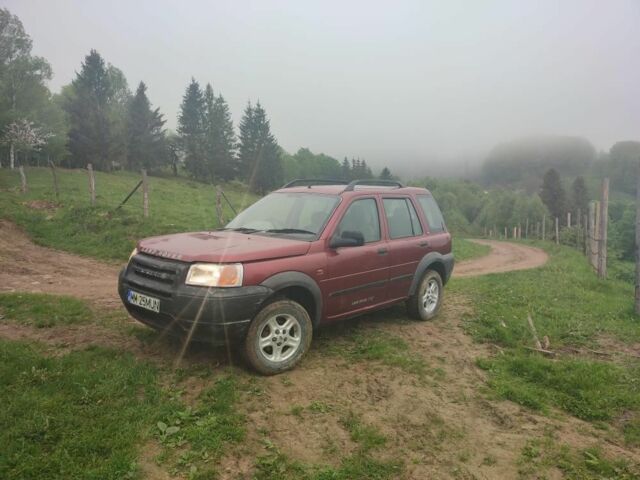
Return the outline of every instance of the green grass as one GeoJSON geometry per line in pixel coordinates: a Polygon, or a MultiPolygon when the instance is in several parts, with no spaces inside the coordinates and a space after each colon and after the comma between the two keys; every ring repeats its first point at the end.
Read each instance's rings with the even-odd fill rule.
{"type": "Polygon", "coordinates": [[[155,433],[157,438],[164,447],[164,451],[161,455],[161,461],[169,465],[172,474],[188,474],[191,479],[215,478],[216,474],[216,462],[223,454],[227,445],[241,442],[245,436],[245,417],[236,411],[236,403],[238,395],[238,381],[232,375],[217,379],[213,386],[207,389],[200,395],[197,408],[188,408],[173,411],[157,423],[155,433]]]}
{"type": "Polygon", "coordinates": [[[352,441],[356,442],[357,446],[356,450],[350,455],[343,457],[338,467],[331,467],[316,465],[309,465],[290,459],[269,441],[265,440],[267,454],[257,457],[254,476],[255,480],[343,480],[360,479],[383,480],[396,478],[402,473],[404,466],[402,460],[392,459],[383,459],[374,458],[374,453],[381,449],[386,443],[386,438],[374,426],[363,423],[360,417],[351,412],[340,419],[340,423],[350,435],[352,441]]]}
{"type": "Polygon", "coordinates": [[[0,443],[3,451],[0,457],[0,479],[65,479],[69,478],[108,479],[132,478],[137,474],[137,446],[159,412],[170,407],[157,386],[157,371],[147,364],[136,361],[132,356],[97,348],[71,353],[63,357],[47,358],[39,355],[34,347],[25,344],[0,341],[0,435],[0,443]]]}
{"type": "Polygon", "coordinates": [[[530,439],[522,449],[519,462],[519,473],[521,478],[546,478],[545,474],[551,467],[560,470],[564,478],[571,480],[600,479],[607,479],[630,480],[640,478],[640,471],[624,460],[608,458],[599,447],[595,447],[579,450],[573,449],[567,445],[561,444],[551,435],[546,435],[543,439],[530,439]]]}
{"type": "MultiPolygon", "coordinates": [[[[87,171],[57,169],[60,188],[60,201],[56,203],[50,169],[29,167],[26,171],[29,188],[27,195],[20,193],[19,172],[0,168],[0,216],[10,219],[25,229],[34,240],[40,244],[107,260],[125,260],[138,239],[155,235],[185,231],[204,230],[217,227],[218,223],[215,208],[215,194],[213,186],[191,181],[184,178],[169,178],[149,177],[150,217],[143,218],[141,188],[136,192],[122,209],[113,211],[140,179],[140,175],[128,172],[108,173],[96,172],[97,199],[95,208],[90,206],[87,171]],[[46,201],[49,208],[33,208],[29,204],[34,201],[46,201]]],[[[245,188],[238,184],[223,185],[224,191],[237,211],[255,201],[257,197],[247,193],[245,188]]],[[[224,202],[224,214],[227,221],[234,215],[224,202]]]]}
{"type": "MultiPolygon", "coordinates": [[[[404,340],[387,332],[374,329],[356,329],[349,325],[344,325],[345,328],[325,329],[320,331],[318,341],[322,346],[313,348],[327,352],[333,355],[339,355],[350,361],[363,362],[377,362],[384,365],[398,368],[405,372],[421,376],[431,372],[427,363],[424,358],[412,350],[404,340]]],[[[390,311],[385,311],[387,317],[390,311]]]]}
{"type": "Polygon", "coordinates": [[[453,251],[456,261],[468,260],[486,255],[492,250],[488,245],[481,245],[463,238],[454,237],[453,242],[453,251]]]}
{"type": "Polygon", "coordinates": [[[0,313],[2,322],[11,321],[19,324],[36,326],[40,328],[61,325],[67,325],[87,323],[93,319],[94,315],[90,308],[83,302],[71,297],[29,293],[1,293],[0,298],[0,313]]]}
{"type": "Polygon", "coordinates": [[[499,396],[537,410],[548,411],[552,405],[584,420],[613,422],[623,416],[622,429],[628,443],[637,444],[640,430],[639,416],[640,408],[640,362],[630,357],[618,363],[573,355],[575,349],[598,348],[598,339],[605,337],[623,344],[640,341],[640,321],[633,313],[633,289],[629,284],[615,280],[599,281],[582,255],[570,248],[540,243],[552,256],[543,268],[453,281],[450,287],[471,296],[476,310],[465,321],[466,329],[479,341],[492,343],[502,347],[504,354],[480,360],[479,365],[489,372],[489,386],[499,396]],[[526,319],[530,312],[539,337],[549,336],[551,349],[562,354],[556,359],[543,357],[522,348],[535,346],[526,319]]]}
{"type": "Polygon", "coordinates": [[[65,479],[69,478],[106,479],[139,478],[140,472],[137,460],[146,443],[154,439],[161,445],[161,452],[157,460],[175,475],[188,475],[190,479],[215,478],[217,462],[230,444],[240,443],[245,436],[245,418],[236,411],[238,384],[234,376],[220,377],[201,394],[195,407],[187,407],[161,385],[169,378],[175,378],[171,372],[163,372],[122,352],[98,348],[73,352],[61,357],[45,357],[38,354],[35,346],[21,343],[0,341],[0,443],[3,447],[0,457],[0,479],[65,479]]]}

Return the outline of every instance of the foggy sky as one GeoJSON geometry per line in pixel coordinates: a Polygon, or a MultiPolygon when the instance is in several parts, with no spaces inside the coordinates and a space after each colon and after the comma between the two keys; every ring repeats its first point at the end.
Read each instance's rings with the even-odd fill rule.
{"type": "Polygon", "coordinates": [[[586,136],[598,149],[607,149],[617,140],[640,138],[640,2],[636,1],[412,1],[194,1],[0,0],[0,4],[19,16],[34,42],[34,53],[49,59],[55,74],[49,86],[55,91],[72,79],[91,47],[126,74],[132,92],[142,79],[147,84],[150,101],[162,111],[173,129],[184,90],[192,75],[203,85],[208,82],[228,100],[236,125],[248,100],[260,100],[270,117],[273,132],[284,149],[294,153],[301,146],[336,157],[361,156],[375,166],[422,162],[482,158],[495,143],[530,134],[561,134],[586,136]]]}

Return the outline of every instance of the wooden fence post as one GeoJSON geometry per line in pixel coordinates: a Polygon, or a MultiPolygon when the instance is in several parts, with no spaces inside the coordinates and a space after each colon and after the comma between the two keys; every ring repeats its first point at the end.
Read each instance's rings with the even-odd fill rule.
{"type": "Polygon", "coordinates": [[[89,179],[89,189],[90,191],[91,205],[95,207],[96,199],[95,178],[93,168],[91,163],[90,162],[87,166],[88,173],[89,179]]]}
{"type": "Polygon", "coordinates": [[[542,239],[544,242],[545,238],[546,222],[546,214],[543,214],[542,227],[542,239]]]}
{"type": "Polygon", "coordinates": [[[559,218],[557,217],[555,217],[555,238],[556,244],[559,244],[559,218]]]}
{"type": "Polygon", "coordinates": [[[529,218],[526,219],[525,235],[525,239],[529,238],[528,237],[529,231],[529,218]]]}
{"type": "Polygon", "coordinates": [[[504,229],[504,237],[505,239],[509,238],[507,236],[507,233],[508,231],[506,226],[504,229]]]}
{"type": "Polygon", "coordinates": [[[637,187],[636,190],[636,214],[635,237],[635,304],[634,302],[636,315],[640,315],[640,159],[638,165],[638,170],[636,182],[637,187]]]}
{"type": "Polygon", "coordinates": [[[588,234],[589,236],[588,229],[588,214],[584,214],[583,217],[583,223],[584,227],[583,230],[584,254],[588,256],[588,234]]]}
{"type": "Polygon", "coordinates": [[[59,200],[59,189],[55,165],[51,160],[48,160],[49,165],[52,173],[53,180],[54,190],[56,201],[57,203],[59,200]]]}
{"type": "Polygon", "coordinates": [[[571,212],[567,212],[567,227],[570,228],[571,228],[571,212]]]}
{"type": "Polygon", "coordinates": [[[607,246],[608,210],[609,182],[609,178],[604,178],[602,185],[599,228],[600,232],[599,237],[598,260],[598,277],[601,279],[606,279],[607,275],[607,246]]]}
{"type": "Polygon", "coordinates": [[[222,203],[222,192],[221,188],[218,184],[216,187],[216,209],[218,220],[218,226],[221,227],[225,224],[224,219],[222,203]]]}
{"type": "Polygon", "coordinates": [[[146,169],[142,169],[142,177],[143,199],[143,214],[144,218],[148,218],[149,214],[149,207],[148,186],[148,182],[147,173],[146,169]]]}
{"type": "Polygon", "coordinates": [[[23,194],[26,194],[28,189],[27,186],[27,180],[24,172],[24,168],[22,164],[19,167],[19,171],[21,179],[21,190],[23,194]]]}

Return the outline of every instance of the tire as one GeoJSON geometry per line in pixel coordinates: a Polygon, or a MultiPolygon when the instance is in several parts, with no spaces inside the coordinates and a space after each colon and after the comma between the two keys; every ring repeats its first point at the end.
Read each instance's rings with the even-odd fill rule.
{"type": "Polygon", "coordinates": [[[284,299],[275,301],[263,307],[250,324],[244,344],[244,352],[246,360],[253,369],[264,375],[274,375],[294,368],[310,347],[313,333],[313,327],[308,313],[304,307],[293,301],[284,299]]]}
{"type": "Polygon", "coordinates": [[[417,320],[426,321],[433,319],[438,313],[442,302],[443,294],[443,284],[439,273],[433,270],[427,270],[423,275],[414,294],[407,301],[407,307],[409,316],[417,320]],[[430,293],[426,292],[430,288],[430,293]]]}

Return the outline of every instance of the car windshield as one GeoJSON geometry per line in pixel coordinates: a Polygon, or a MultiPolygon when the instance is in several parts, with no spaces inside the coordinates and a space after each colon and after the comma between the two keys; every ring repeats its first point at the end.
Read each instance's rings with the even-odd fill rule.
{"type": "Polygon", "coordinates": [[[263,198],[239,214],[227,225],[225,229],[251,233],[258,232],[275,235],[290,235],[314,238],[321,232],[329,217],[338,203],[339,197],[331,195],[304,193],[273,193],[263,198]]]}

